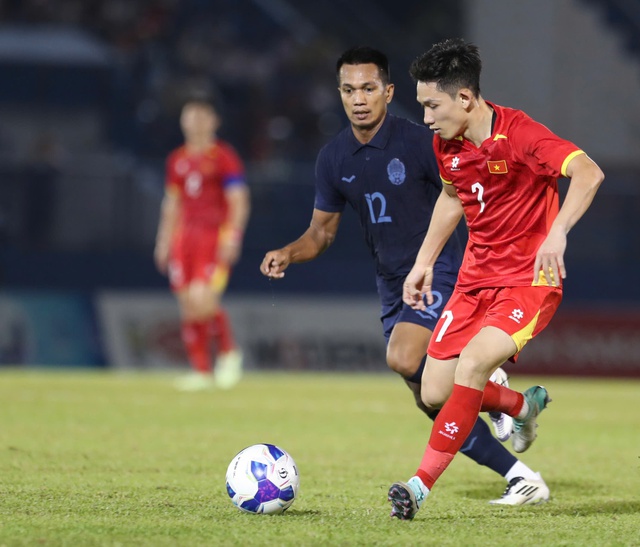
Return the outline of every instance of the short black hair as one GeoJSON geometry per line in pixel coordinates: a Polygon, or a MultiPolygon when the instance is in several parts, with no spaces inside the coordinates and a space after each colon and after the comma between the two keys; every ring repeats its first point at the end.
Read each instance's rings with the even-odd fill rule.
{"type": "Polygon", "coordinates": [[[209,108],[217,112],[217,100],[213,98],[213,96],[207,94],[191,93],[187,94],[183,102],[183,107],[189,105],[196,105],[209,108]]]}
{"type": "Polygon", "coordinates": [[[416,58],[412,63],[409,71],[412,78],[417,82],[435,82],[439,90],[454,96],[460,88],[469,88],[476,96],[480,96],[480,76],[482,65],[478,47],[471,43],[466,42],[460,38],[444,40],[433,45],[430,50],[416,58]]]}
{"type": "Polygon", "coordinates": [[[336,64],[336,76],[340,84],[340,70],[343,65],[374,64],[378,67],[379,75],[384,85],[390,84],[390,70],[388,58],[384,53],[368,46],[357,46],[347,50],[341,55],[336,64]]]}
{"type": "Polygon", "coordinates": [[[182,108],[191,104],[206,107],[212,110],[220,117],[224,114],[225,105],[222,94],[220,93],[219,89],[208,83],[196,82],[186,82],[181,91],[180,96],[182,108]]]}

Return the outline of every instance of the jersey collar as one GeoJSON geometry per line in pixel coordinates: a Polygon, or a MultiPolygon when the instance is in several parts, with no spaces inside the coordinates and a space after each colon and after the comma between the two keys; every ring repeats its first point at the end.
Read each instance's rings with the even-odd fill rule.
{"type": "Polygon", "coordinates": [[[390,139],[392,121],[391,123],[392,114],[387,113],[381,127],[371,141],[365,144],[360,143],[353,134],[353,131],[349,127],[349,132],[351,136],[351,140],[349,148],[350,154],[354,154],[360,149],[367,146],[380,149],[385,149],[390,139]]]}
{"type": "Polygon", "coordinates": [[[495,136],[499,133],[502,128],[502,114],[497,106],[493,103],[489,101],[485,100],[485,101],[493,110],[493,114],[491,134],[491,138],[495,141],[495,136]]]}

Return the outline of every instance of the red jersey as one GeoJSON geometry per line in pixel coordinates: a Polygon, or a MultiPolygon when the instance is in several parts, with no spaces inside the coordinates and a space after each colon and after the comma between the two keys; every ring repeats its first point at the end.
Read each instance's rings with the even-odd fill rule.
{"type": "Polygon", "coordinates": [[[168,191],[178,191],[181,199],[181,228],[217,228],[226,221],[228,206],[224,193],[226,188],[235,184],[244,184],[244,167],[238,155],[231,145],[218,139],[205,152],[196,154],[188,152],[185,146],[179,147],[170,154],[167,161],[166,187],[168,191]]]}
{"type": "Polygon", "coordinates": [[[566,176],[566,168],[571,159],[583,152],[571,142],[561,139],[544,126],[530,118],[524,112],[487,103],[493,108],[496,114],[492,135],[478,147],[461,137],[448,141],[434,135],[434,147],[441,177],[445,184],[453,184],[463,207],[469,232],[469,238],[456,286],[462,291],[486,288],[532,285],[533,270],[536,254],[559,211],[557,177],[566,176]]]}

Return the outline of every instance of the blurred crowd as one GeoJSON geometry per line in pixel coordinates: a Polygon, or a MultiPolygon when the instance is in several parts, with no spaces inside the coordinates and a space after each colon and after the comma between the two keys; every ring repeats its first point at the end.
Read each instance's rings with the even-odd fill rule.
{"type": "MultiPolygon", "coordinates": [[[[396,0],[392,6],[381,0],[326,0],[314,3],[291,0],[0,0],[0,38],[14,35],[13,45],[0,56],[0,71],[4,84],[0,94],[0,254],[4,242],[31,250],[143,247],[152,241],[162,189],[164,160],[171,149],[182,143],[178,114],[185,98],[192,93],[215,95],[224,121],[219,134],[235,146],[251,170],[252,181],[261,176],[261,189],[275,202],[283,195],[292,196],[290,185],[308,179],[318,150],[347,123],[336,90],[335,63],[342,50],[363,43],[385,50],[392,62],[392,77],[397,85],[393,108],[403,106],[420,118],[407,68],[415,55],[443,36],[458,34],[463,23],[460,0],[445,3],[396,0]],[[82,36],[74,48],[95,47],[109,60],[93,66],[76,66],[57,55],[55,63],[12,56],[26,40],[39,41],[40,52],[55,48],[50,32],[72,37],[82,36]]],[[[264,221],[274,230],[271,218],[264,221]]]]}
{"type": "Polygon", "coordinates": [[[434,2],[428,9],[408,0],[398,0],[393,9],[376,7],[376,3],[363,0],[325,2],[322,6],[298,2],[254,0],[0,0],[0,24],[47,25],[81,28],[104,40],[112,48],[114,60],[114,96],[111,134],[116,146],[123,147],[140,156],[162,156],[179,141],[177,114],[185,95],[194,90],[215,93],[222,101],[225,124],[221,133],[235,144],[246,159],[259,161],[271,157],[305,161],[313,159],[319,147],[343,125],[343,119],[335,84],[334,69],[336,58],[345,47],[367,42],[386,50],[390,57],[405,51],[413,55],[421,48],[416,43],[426,44],[446,33],[454,26],[457,0],[446,8],[434,2]]]}
{"type": "Polygon", "coordinates": [[[274,154],[303,159],[339,127],[338,105],[332,66],[342,47],[341,42],[311,32],[306,36],[278,24],[256,3],[246,0],[4,0],[0,4],[0,23],[17,25],[50,25],[81,28],[99,37],[111,46],[114,59],[114,90],[116,107],[113,111],[116,143],[141,156],[161,156],[179,140],[177,114],[185,95],[193,91],[214,93],[220,100],[226,124],[221,132],[238,147],[248,160],[261,160],[274,154]]]}

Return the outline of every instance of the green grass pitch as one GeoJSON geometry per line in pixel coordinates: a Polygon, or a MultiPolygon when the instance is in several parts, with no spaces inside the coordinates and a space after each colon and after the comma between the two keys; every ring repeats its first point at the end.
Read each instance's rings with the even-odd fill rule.
{"type": "Polygon", "coordinates": [[[551,489],[552,501],[543,505],[519,508],[490,506],[487,501],[502,494],[505,480],[459,455],[437,485],[412,523],[390,519],[386,493],[391,482],[409,478],[419,463],[431,426],[411,402],[409,391],[395,375],[331,375],[295,373],[249,374],[234,391],[185,394],[173,391],[172,377],[165,374],[126,374],[79,372],[0,370],[0,545],[89,546],[209,546],[458,545],[573,545],[577,546],[640,545],[640,431],[638,406],[640,381],[511,377],[512,386],[522,389],[539,382],[547,386],[554,401],[541,416],[538,440],[521,459],[542,473],[551,489]],[[244,514],[233,506],[225,491],[225,471],[230,460],[242,447],[259,442],[277,443],[293,455],[302,477],[299,497],[285,514],[272,516],[244,514]]]}

